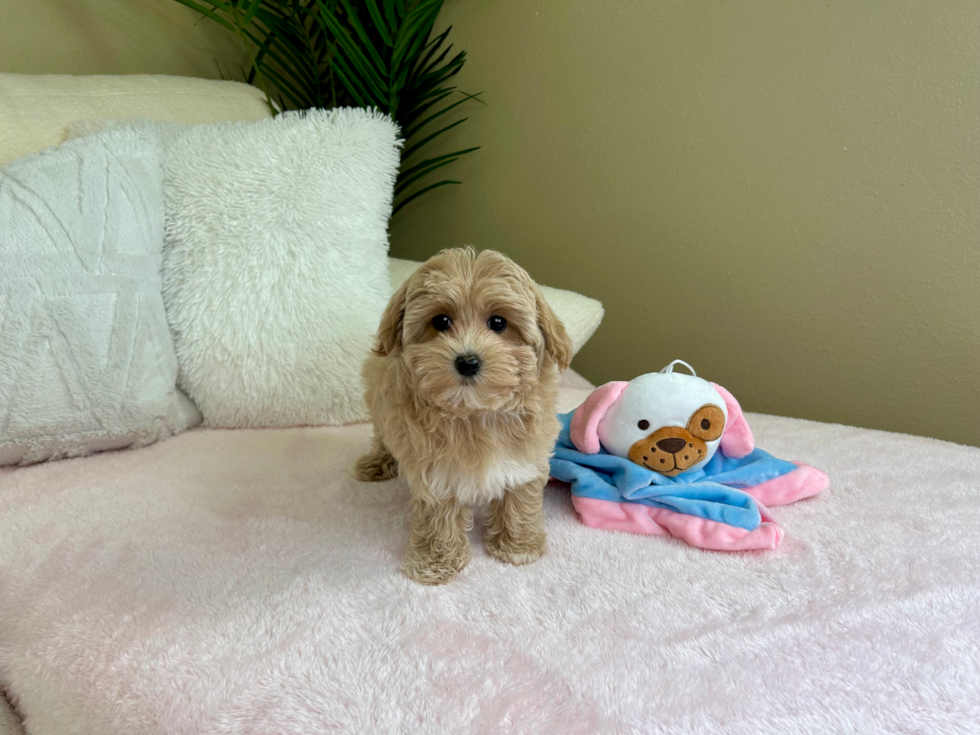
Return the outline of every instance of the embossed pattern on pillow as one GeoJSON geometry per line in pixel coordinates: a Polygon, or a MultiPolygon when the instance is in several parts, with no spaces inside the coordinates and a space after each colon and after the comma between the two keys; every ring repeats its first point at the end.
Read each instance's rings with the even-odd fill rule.
{"type": "Polygon", "coordinates": [[[26,464],[115,448],[146,445],[186,428],[200,419],[195,409],[175,388],[177,364],[162,302],[160,270],[163,235],[163,200],[159,145],[149,131],[113,130],[15,161],[0,169],[0,464],[26,464]]]}

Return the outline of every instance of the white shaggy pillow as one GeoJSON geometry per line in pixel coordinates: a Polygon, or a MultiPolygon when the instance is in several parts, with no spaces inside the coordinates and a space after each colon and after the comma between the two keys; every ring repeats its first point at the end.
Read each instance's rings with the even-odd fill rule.
{"type": "Polygon", "coordinates": [[[167,242],[164,264],[164,295],[180,368],[179,384],[201,409],[206,425],[217,427],[273,427],[346,423],[366,419],[359,373],[390,292],[387,263],[387,229],[399,159],[398,128],[386,115],[361,109],[336,109],[328,111],[289,112],[264,121],[187,126],[163,124],[167,242]]]}
{"type": "Polygon", "coordinates": [[[160,269],[164,234],[162,180],[158,141],[151,131],[114,130],[20,159],[0,169],[0,465],[25,464],[123,447],[147,445],[200,422],[200,414],[176,389],[177,364],[161,298],[160,269]]]}

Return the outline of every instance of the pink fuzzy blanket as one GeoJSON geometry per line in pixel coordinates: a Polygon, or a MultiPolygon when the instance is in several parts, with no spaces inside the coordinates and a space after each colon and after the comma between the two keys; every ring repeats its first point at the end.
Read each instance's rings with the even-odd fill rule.
{"type": "MultiPolygon", "coordinates": [[[[539,563],[519,569],[487,558],[474,531],[474,560],[458,580],[442,588],[422,588],[396,573],[406,540],[407,488],[401,480],[371,485],[350,480],[346,469],[368,445],[369,427],[245,431],[197,430],[150,448],[0,472],[0,686],[14,703],[31,735],[191,733],[626,733],[978,732],[980,712],[980,450],[920,438],[765,416],[750,417],[759,444],[780,456],[798,457],[828,470],[833,488],[817,497],[772,511],[788,533],[775,551],[722,554],[693,549],[680,541],[589,529],[577,520],[567,491],[552,487],[545,497],[550,550],[539,563]],[[928,467],[910,460],[928,454],[928,467]]],[[[565,390],[563,411],[580,404],[586,391],[565,390]]]]}

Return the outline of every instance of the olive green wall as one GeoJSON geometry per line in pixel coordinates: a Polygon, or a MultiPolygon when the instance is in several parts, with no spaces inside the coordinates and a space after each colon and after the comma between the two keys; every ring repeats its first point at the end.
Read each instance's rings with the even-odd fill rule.
{"type": "Polygon", "coordinates": [[[980,446],[980,2],[944,0],[724,2],[720,0],[449,0],[442,20],[471,58],[459,81],[465,91],[485,91],[488,107],[475,106],[449,145],[481,144],[483,149],[449,171],[466,181],[402,211],[393,222],[394,253],[421,259],[440,247],[469,243],[505,250],[541,281],[600,298],[607,309],[604,323],[574,366],[594,382],[631,378],[680,357],[733,391],[748,410],[920,434],[980,446]]]}
{"type": "Polygon", "coordinates": [[[201,16],[171,0],[0,0],[0,72],[36,74],[134,74],[145,73],[218,78],[223,74],[241,79],[240,67],[245,57],[237,38],[210,22],[198,22],[201,16]]]}
{"type": "MultiPolygon", "coordinates": [[[[468,91],[486,90],[487,107],[471,106],[471,119],[447,145],[481,144],[483,149],[451,170],[468,183],[442,189],[396,216],[392,232],[394,254],[421,259],[440,247],[465,243],[501,249],[521,261],[541,281],[594,295],[606,304],[606,321],[574,365],[595,382],[633,377],[680,357],[728,387],[752,410],[917,433],[980,446],[980,3],[970,0],[724,2],[720,0],[448,0],[442,23],[455,25],[452,36],[472,57],[459,82],[468,91]]],[[[235,74],[243,57],[235,38],[171,0],[10,0],[0,3],[0,71],[31,73],[156,73],[218,77],[218,65],[235,74]]]]}

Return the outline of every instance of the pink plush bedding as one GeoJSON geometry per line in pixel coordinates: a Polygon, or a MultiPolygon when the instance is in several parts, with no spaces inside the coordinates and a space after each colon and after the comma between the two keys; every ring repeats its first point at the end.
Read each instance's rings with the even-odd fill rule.
{"type": "MultiPolygon", "coordinates": [[[[832,489],[814,498],[771,510],[787,535],[777,550],[726,554],[694,549],[675,539],[598,531],[578,522],[567,491],[552,487],[545,498],[550,552],[537,564],[518,569],[487,558],[477,543],[472,563],[456,582],[438,589],[416,586],[395,571],[405,545],[407,487],[400,481],[366,486],[350,479],[345,470],[368,445],[368,427],[254,431],[197,430],[149,448],[0,472],[0,682],[33,735],[96,733],[528,732],[533,733],[659,732],[779,733],[826,732],[976,732],[980,715],[980,450],[927,439],[765,416],[749,416],[758,443],[778,455],[796,457],[829,471],[832,489]],[[929,455],[928,468],[913,460],[929,455]]],[[[564,389],[563,411],[583,400],[587,389],[564,389]]]]}

